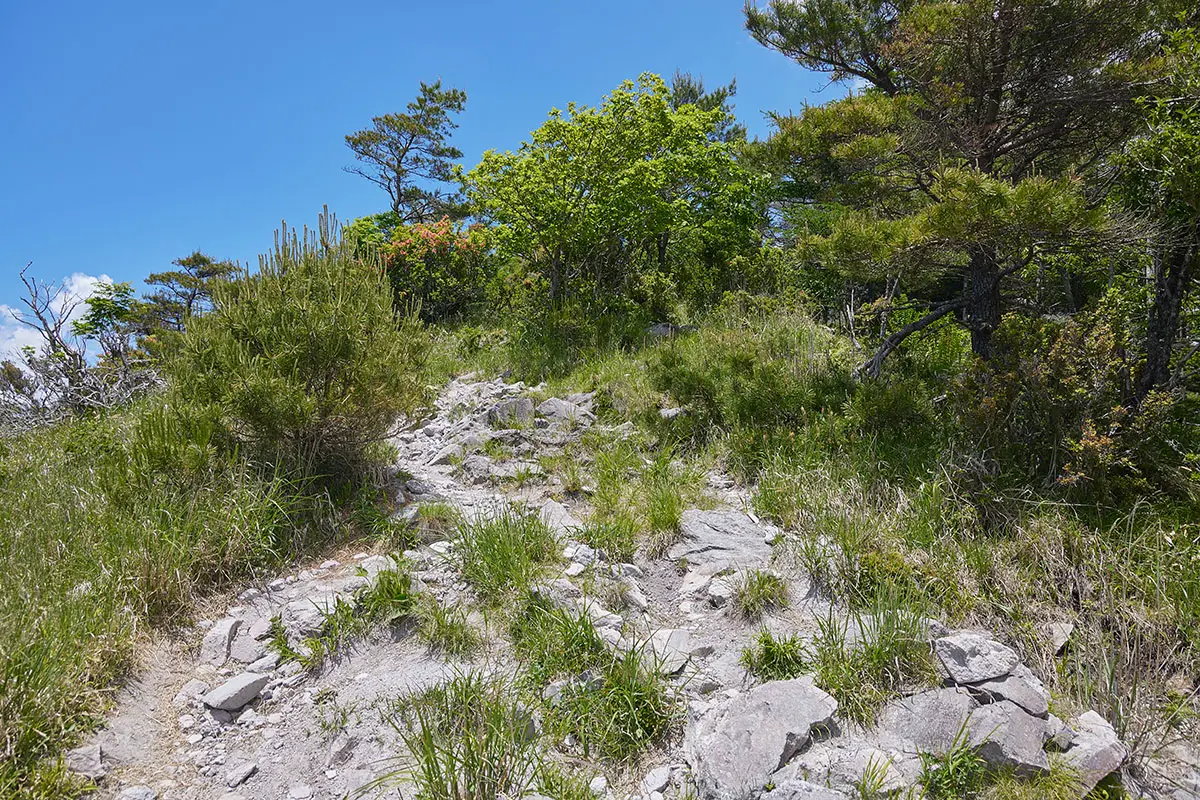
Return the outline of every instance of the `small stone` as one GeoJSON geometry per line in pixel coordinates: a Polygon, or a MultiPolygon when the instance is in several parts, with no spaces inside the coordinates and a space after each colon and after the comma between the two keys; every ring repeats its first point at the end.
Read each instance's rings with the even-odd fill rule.
{"type": "Polygon", "coordinates": [[[654,792],[662,792],[667,788],[670,782],[671,771],[669,766],[660,766],[650,771],[643,779],[641,783],[641,791],[645,794],[650,794],[654,792]]]}
{"type": "Polygon", "coordinates": [[[242,623],[239,618],[227,617],[214,624],[205,635],[201,644],[199,662],[220,666],[228,659],[230,647],[237,632],[242,623]]]}
{"type": "Polygon", "coordinates": [[[209,690],[209,685],[203,681],[198,679],[192,679],[187,682],[174,697],[173,702],[175,706],[185,706],[193,700],[197,700],[205,694],[209,690]]]}
{"type": "Polygon", "coordinates": [[[204,696],[203,703],[209,708],[227,711],[236,711],[258,697],[269,681],[269,676],[248,672],[244,672],[224,683],[204,696]]]}
{"type": "Polygon", "coordinates": [[[453,552],[453,542],[444,540],[434,542],[428,545],[430,550],[439,555],[445,556],[453,552]]]}
{"type": "Polygon", "coordinates": [[[288,800],[309,800],[313,795],[313,789],[309,786],[305,784],[294,784],[289,787],[288,796],[288,800]]]}
{"type": "Polygon", "coordinates": [[[355,738],[351,736],[344,731],[340,731],[330,744],[325,763],[326,767],[331,767],[338,766],[349,760],[353,752],[356,742],[355,738]]]}
{"type": "Polygon", "coordinates": [[[582,574],[586,569],[585,565],[577,562],[573,562],[564,570],[564,574],[568,577],[576,577],[582,574]]]}
{"type": "Polygon", "coordinates": [[[269,653],[248,665],[247,670],[251,672],[264,673],[274,670],[278,665],[280,656],[276,653],[269,653]]]}
{"type": "Polygon", "coordinates": [[[1058,621],[1045,624],[1043,628],[1043,632],[1050,644],[1053,655],[1060,655],[1066,647],[1074,631],[1075,627],[1073,623],[1066,621],[1058,621]]]}
{"type": "Polygon", "coordinates": [[[271,636],[271,619],[259,618],[249,625],[248,632],[249,636],[255,640],[264,640],[271,636]]]}
{"type": "Polygon", "coordinates": [[[179,717],[178,722],[181,730],[188,730],[196,725],[196,720],[194,716],[185,714],[179,717]]]}
{"type": "Polygon", "coordinates": [[[332,569],[340,566],[340,562],[334,559],[330,559],[321,563],[319,568],[325,570],[332,569]]]}
{"type": "Polygon", "coordinates": [[[140,785],[123,789],[117,796],[117,800],[157,800],[157,792],[148,786],[140,785]]]}
{"type": "Polygon", "coordinates": [[[244,762],[227,771],[226,776],[226,785],[230,788],[234,788],[242,784],[258,771],[258,765],[254,762],[244,762]]]}
{"type": "Polygon", "coordinates": [[[935,653],[954,681],[960,684],[974,684],[1008,675],[1021,662],[1016,652],[985,634],[967,631],[934,640],[935,653]]]}
{"type": "Polygon", "coordinates": [[[73,772],[93,780],[101,779],[107,772],[102,760],[102,750],[99,743],[87,746],[79,747],[66,752],[64,757],[67,767],[73,772]]]}
{"type": "Polygon", "coordinates": [[[608,786],[607,778],[603,775],[598,775],[589,783],[589,789],[592,795],[598,797],[604,796],[607,792],[608,786]]]}
{"type": "Polygon", "coordinates": [[[649,602],[640,588],[632,579],[625,579],[622,591],[622,596],[628,607],[635,609],[641,612],[647,611],[649,607],[649,602]]]}
{"type": "Polygon", "coordinates": [[[194,745],[199,743],[204,739],[203,735],[199,733],[195,733],[190,735],[186,737],[187,744],[194,745]]]}

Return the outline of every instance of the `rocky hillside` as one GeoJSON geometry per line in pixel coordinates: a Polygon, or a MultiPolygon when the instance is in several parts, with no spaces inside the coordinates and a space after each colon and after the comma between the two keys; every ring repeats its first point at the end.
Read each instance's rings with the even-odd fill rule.
{"type": "MultiPolygon", "coordinates": [[[[247,800],[413,796],[422,784],[421,753],[412,751],[413,732],[430,718],[405,712],[432,688],[476,674],[510,688],[523,724],[505,752],[537,752],[491,789],[504,794],[608,797],[801,800],[873,797],[954,797],[958,780],[1005,787],[1009,796],[1044,796],[1053,781],[1077,797],[1118,780],[1129,750],[1099,713],[1062,707],[1014,649],[982,630],[950,630],[935,619],[902,620],[898,610],[850,614],[796,566],[789,535],[754,516],[740,488],[718,468],[708,471],[695,507],[681,510],[674,536],[642,544],[628,561],[594,543],[588,488],[563,477],[587,436],[601,450],[633,434],[633,428],[598,425],[588,394],[546,399],[536,387],[464,378],[451,382],[439,399],[435,418],[395,440],[398,456],[391,481],[398,523],[408,531],[408,550],[349,551],[242,590],[180,640],[156,640],[101,732],[67,757],[71,768],[97,780],[103,796],[131,800],[247,800]],[[601,699],[615,679],[609,667],[567,670],[571,653],[539,653],[514,622],[524,602],[585,623],[585,641],[600,640],[607,655],[589,663],[633,663],[647,687],[662,689],[635,731],[616,731],[636,746],[617,748],[610,729],[592,739],[580,710],[601,699]],[[552,534],[552,553],[539,559],[523,593],[494,591],[469,560],[492,558],[475,540],[484,523],[532,518],[552,534]],[[534,774],[545,761],[566,778],[557,793],[534,774]]],[[[1196,750],[1181,747],[1158,761],[1180,800],[1200,792],[1196,750]]],[[[1046,631],[1066,646],[1069,628],[1046,631]]]]}

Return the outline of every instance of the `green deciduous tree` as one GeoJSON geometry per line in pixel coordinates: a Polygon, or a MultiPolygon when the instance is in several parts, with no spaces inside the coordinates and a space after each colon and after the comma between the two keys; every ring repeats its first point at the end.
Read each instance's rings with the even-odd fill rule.
{"type": "Polygon", "coordinates": [[[500,249],[546,277],[550,301],[589,294],[595,297],[628,294],[640,277],[652,273],[669,280],[675,243],[695,235],[744,240],[756,222],[756,180],[736,162],[729,144],[718,140],[730,119],[719,103],[710,110],[690,102],[673,107],[671,89],[657,75],[643,74],[636,83],[627,80],[594,108],[570,103],[565,111],[553,110],[548,120],[515,152],[488,151],[468,176],[469,196],[477,211],[499,224],[500,249]]]}
{"type": "Polygon", "coordinates": [[[428,222],[458,210],[455,193],[446,188],[453,178],[454,163],[463,154],[448,143],[457,124],[453,118],[465,108],[466,93],[456,88],[443,89],[440,80],[431,84],[421,83],[418,97],[407,105],[407,112],[373,117],[372,126],[345,136],[346,143],[359,163],[345,168],[349,172],[362,176],[384,190],[391,201],[391,210],[401,222],[428,222]]]}

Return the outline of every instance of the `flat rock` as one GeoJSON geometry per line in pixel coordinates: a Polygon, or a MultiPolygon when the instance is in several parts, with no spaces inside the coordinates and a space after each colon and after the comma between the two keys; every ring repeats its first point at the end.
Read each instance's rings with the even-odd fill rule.
{"type": "Polygon", "coordinates": [[[644,777],[640,785],[643,795],[648,795],[654,792],[664,792],[670,783],[671,771],[670,766],[665,765],[653,769],[644,777]]]}
{"type": "Polygon", "coordinates": [[[150,787],[141,785],[124,788],[117,796],[117,800],[157,800],[158,795],[156,791],[150,787]]]}
{"type": "Polygon", "coordinates": [[[545,400],[536,407],[536,413],[540,416],[559,421],[567,421],[583,423],[592,423],[595,419],[594,414],[567,400],[552,397],[545,400]]]}
{"type": "Polygon", "coordinates": [[[1031,715],[1014,703],[1006,700],[982,706],[972,712],[968,725],[969,744],[987,764],[996,767],[1011,767],[1018,776],[1030,777],[1050,771],[1044,747],[1048,734],[1048,725],[1045,721],[1031,715]]]}
{"type": "Polygon", "coordinates": [[[552,530],[561,535],[582,527],[582,522],[577,518],[562,504],[552,499],[547,499],[540,508],[540,516],[552,530]]]}
{"type": "Polygon", "coordinates": [[[850,796],[842,792],[803,780],[793,779],[779,783],[772,790],[761,795],[759,800],[850,800],[850,796]]]}
{"type": "Polygon", "coordinates": [[[879,713],[876,724],[882,740],[894,744],[897,749],[910,753],[928,752],[940,756],[950,751],[971,714],[979,705],[966,690],[958,688],[938,688],[889,702],[879,713]]]}
{"type": "Polygon", "coordinates": [[[685,560],[690,566],[713,565],[724,567],[751,567],[767,564],[773,552],[769,543],[779,533],[776,529],[758,524],[740,511],[707,511],[692,509],[683,512],[680,525],[681,540],[669,549],[668,558],[673,561],[685,560]]]}
{"type": "Polygon", "coordinates": [[[961,684],[974,684],[1002,677],[1008,674],[1021,662],[1016,652],[987,635],[979,632],[966,631],[935,639],[934,651],[954,682],[961,684]]]}
{"type": "Polygon", "coordinates": [[[92,780],[98,780],[106,775],[108,769],[103,765],[102,756],[102,750],[100,744],[94,744],[87,746],[80,747],[67,751],[64,755],[64,760],[69,770],[92,780]]]}
{"type": "Polygon", "coordinates": [[[430,458],[427,464],[433,466],[443,466],[448,465],[464,457],[465,451],[462,445],[454,443],[442,448],[430,458]]]}
{"type": "Polygon", "coordinates": [[[267,654],[267,646],[265,641],[255,638],[248,627],[243,626],[234,637],[229,649],[229,658],[243,664],[255,662],[267,654]]]}
{"type": "Polygon", "coordinates": [[[488,423],[494,427],[498,427],[502,425],[522,424],[527,423],[531,420],[534,414],[534,406],[532,400],[526,397],[518,397],[500,401],[491,407],[487,413],[488,423]]]}
{"type": "Polygon", "coordinates": [[[684,737],[684,752],[690,765],[701,797],[707,800],[742,800],[761,790],[769,781],[771,775],[782,767],[810,741],[814,731],[830,724],[837,709],[837,701],[813,684],[812,678],[804,677],[785,681],[772,681],[753,688],[749,692],[729,698],[689,725],[684,737]]]}
{"type": "Polygon", "coordinates": [[[971,686],[972,690],[980,693],[990,700],[1009,700],[1034,716],[1046,718],[1049,712],[1049,695],[1041,681],[1022,665],[1018,665],[1012,674],[971,686]]]}
{"type": "Polygon", "coordinates": [[[242,619],[227,617],[217,622],[207,632],[203,638],[200,649],[199,662],[216,666],[222,666],[228,658],[231,645],[237,632],[242,624],[242,619]]]}
{"type": "Polygon", "coordinates": [[[1120,741],[1113,727],[1095,711],[1088,711],[1075,720],[1072,725],[1075,735],[1071,746],[1064,754],[1064,759],[1078,771],[1085,792],[1089,792],[1105,777],[1121,767],[1128,755],[1128,750],[1120,741]]]}
{"type": "Polygon", "coordinates": [[[270,676],[249,672],[244,672],[230,679],[211,691],[203,697],[203,704],[209,708],[232,712],[241,708],[256,698],[270,680],[270,676]]]}
{"type": "Polygon", "coordinates": [[[242,784],[258,771],[258,765],[254,762],[244,762],[234,766],[226,772],[226,786],[230,788],[234,788],[242,784]]]}
{"type": "Polygon", "coordinates": [[[691,635],[689,631],[682,629],[664,629],[653,632],[645,641],[644,645],[653,655],[661,671],[665,674],[672,675],[678,673],[686,664],[690,656],[691,646],[691,635]]]}

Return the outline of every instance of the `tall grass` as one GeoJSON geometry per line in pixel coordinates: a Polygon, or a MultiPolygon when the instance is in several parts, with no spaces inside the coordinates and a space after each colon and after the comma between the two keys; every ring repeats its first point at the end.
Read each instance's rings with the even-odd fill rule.
{"type": "Polygon", "coordinates": [[[286,480],[258,473],[245,464],[222,458],[191,436],[186,436],[148,401],[145,405],[103,418],[76,421],[0,442],[0,642],[0,796],[33,798],[71,792],[52,776],[56,754],[99,721],[114,681],[133,665],[135,639],[146,624],[182,621],[194,593],[222,585],[292,550],[306,506],[286,480]],[[153,466],[169,456],[173,469],[160,471],[153,466]]]}

